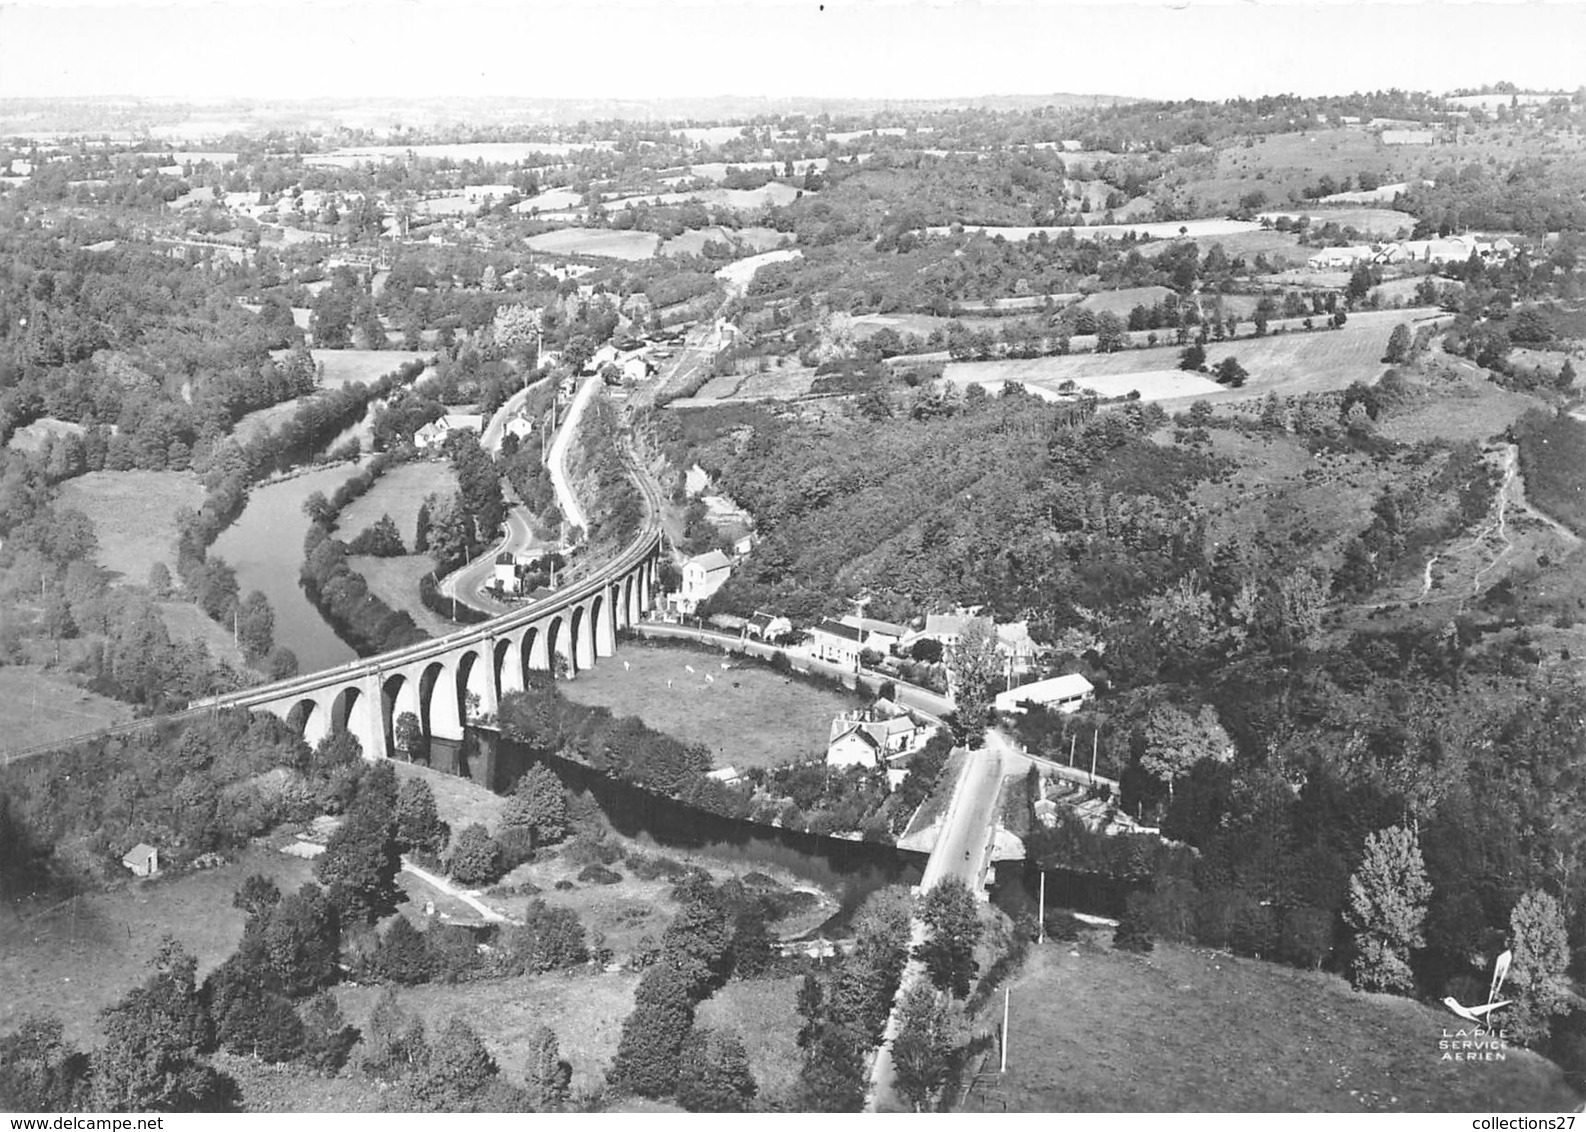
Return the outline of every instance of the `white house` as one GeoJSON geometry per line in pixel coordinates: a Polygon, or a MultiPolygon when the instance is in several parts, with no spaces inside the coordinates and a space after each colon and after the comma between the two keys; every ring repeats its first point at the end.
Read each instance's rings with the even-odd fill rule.
{"type": "Polygon", "coordinates": [[[147,877],[157,875],[159,868],[158,851],[156,847],[140,842],[122,857],[122,864],[136,876],[147,877]]]}
{"type": "Polygon", "coordinates": [[[492,584],[509,593],[516,593],[519,588],[519,579],[517,569],[517,559],[511,553],[503,552],[496,556],[493,567],[492,584]]]}
{"type": "Polygon", "coordinates": [[[1364,245],[1357,246],[1326,248],[1308,258],[1307,263],[1311,269],[1328,269],[1351,268],[1362,263],[1370,263],[1374,257],[1375,253],[1372,247],[1364,245]]]}
{"type": "Polygon", "coordinates": [[[998,712],[1022,713],[1030,703],[1065,713],[1077,712],[1094,691],[1093,685],[1080,674],[1069,674],[1021,686],[998,694],[995,700],[995,707],[998,712]]]}
{"type": "Polygon", "coordinates": [[[682,568],[682,582],[678,597],[682,613],[692,614],[699,604],[714,594],[731,576],[732,560],[718,549],[687,559],[682,568]]]}
{"type": "Polygon", "coordinates": [[[934,735],[935,727],[918,722],[906,712],[884,700],[878,700],[875,707],[840,714],[834,718],[830,732],[826,761],[829,766],[863,765],[877,767],[919,750],[934,735]]]}
{"type": "Polygon", "coordinates": [[[471,431],[477,433],[482,432],[484,421],[483,416],[478,414],[445,414],[439,419],[424,426],[415,433],[413,439],[414,446],[421,450],[428,450],[442,446],[453,431],[471,431]]]}
{"type": "Polygon", "coordinates": [[[745,633],[763,641],[777,641],[791,634],[793,628],[789,618],[758,610],[745,623],[745,633]]]}

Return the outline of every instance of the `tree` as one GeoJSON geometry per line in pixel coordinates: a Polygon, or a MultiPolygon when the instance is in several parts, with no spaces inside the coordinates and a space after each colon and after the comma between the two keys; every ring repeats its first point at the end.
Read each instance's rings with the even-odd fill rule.
{"type": "Polygon", "coordinates": [[[23,1018],[17,1031],[0,1038],[0,1107],[16,1112],[82,1112],[89,1102],[89,1057],[64,1043],[62,1022],[58,1018],[29,1016],[23,1018]]]}
{"type": "Polygon", "coordinates": [[[412,712],[403,712],[396,719],[393,725],[393,746],[410,761],[421,761],[427,759],[427,752],[424,733],[418,716],[412,712]]]}
{"type": "Polygon", "coordinates": [[[796,1110],[804,1112],[859,1112],[863,1107],[867,1085],[864,1049],[857,1034],[842,1025],[828,1024],[823,1026],[808,1048],[793,1097],[796,1110]]]}
{"type": "Polygon", "coordinates": [[[1512,910],[1510,923],[1513,957],[1509,977],[1514,1003],[1504,1018],[1503,1027],[1512,1032],[1516,1041],[1529,1046],[1543,1046],[1550,1036],[1553,1016],[1568,1008],[1571,1001],[1567,973],[1570,957],[1564,912],[1554,896],[1539,890],[1531,890],[1523,895],[1512,910]]]}
{"type": "Polygon", "coordinates": [[[1123,348],[1127,342],[1126,324],[1112,311],[1104,311],[1096,317],[1096,353],[1113,353],[1123,348]]]}
{"type": "MultiPolygon", "coordinates": [[[[405,778],[399,789],[395,809],[397,843],[404,849],[437,856],[444,848],[449,838],[449,828],[439,817],[433,793],[428,782],[421,778],[405,778]]],[[[409,712],[404,718],[413,718],[409,712]]]]}
{"type": "Polygon", "coordinates": [[[967,996],[977,968],[973,953],[983,931],[976,901],[964,882],[955,877],[947,877],[937,883],[924,898],[920,914],[928,929],[928,936],[918,949],[918,956],[925,964],[933,985],[960,998],[967,996]]]}
{"type": "Polygon", "coordinates": [[[267,597],[262,591],[254,590],[249,593],[237,607],[237,632],[238,642],[249,660],[256,661],[268,655],[274,647],[274,615],[267,597]]]}
{"type": "Polygon", "coordinates": [[[381,979],[405,985],[423,984],[431,979],[433,966],[428,946],[424,936],[406,916],[397,915],[381,937],[371,965],[381,979]]]}
{"type": "Polygon", "coordinates": [[[1398,825],[1368,835],[1361,863],[1348,882],[1344,919],[1355,933],[1351,977],[1357,987],[1374,991],[1408,992],[1414,984],[1409,964],[1409,950],[1423,945],[1422,929],[1431,892],[1416,834],[1398,825]]]}
{"type": "Polygon", "coordinates": [[[1175,782],[1203,760],[1227,761],[1232,755],[1232,741],[1210,705],[1203,705],[1195,717],[1170,704],[1162,704],[1150,711],[1145,728],[1145,746],[1140,758],[1141,768],[1167,785],[1171,799],[1175,782]]]}
{"type": "Polygon", "coordinates": [[[480,823],[472,823],[459,833],[449,861],[450,875],[460,883],[470,886],[491,883],[501,875],[502,859],[500,846],[480,823]]]}
{"type": "Polygon", "coordinates": [[[399,847],[396,840],[395,822],[390,810],[360,797],[327,843],[326,851],[315,860],[315,874],[321,882],[339,892],[345,903],[342,914],[350,918],[371,922],[392,912],[403,897],[394,880],[401,868],[399,847]]]}
{"type": "Polygon", "coordinates": [[[435,504],[435,495],[430,495],[423,500],[418,509],[415,522],[414,554],[425,553],[429,550],[429,538],[432,521],[431,511],[435,504]]]}
{"type": "Polygon", "coordinates": [[[1396,325],[1390,336],[1382,361],[1388,364],[1396,364],[1408,360],[1411,350],[1413,339],[1409,324],[1401,323],[1396,325]]]}
{"type": "Polygon", "coordinates": [[[1146,953],[1153,950],[1154,944],[1149,928],[1149,913],[1143,893],[1132,893],[1127,900],[1125,909],[1119,920],[1113,936],[1113,946],[1118,949],[1138,953],[1146,953]]]}
{"type": "Polygon", "coordinates": [[[530,1102],[536,1112],[553,1112],[561,1110],[569,1097],[572,1066],[560,1057],[557,1035],[548,1027],[540,1026],[531,1037],[529,1058],[525,1076],[530,1102]]]}
{"type": "Polygon", "coordinates": [[[1206,363],[1206,353],[1204,347],[1198,343],[1194,343],[1180,351],[1177,367],[1181,370],[1196,372],[1203,370],[1206,363]]]}
{"type": "Polygon", "coordinates": [[[448,1021],[429,1048],[429,1055],[423,1066],[410,1082],[411,1093],[423,1109],[435,1112],[470,1111],[475,1105],[478,1097],[498,1075],[499,1067],[475,1031],[463,1020],[454,1017],[448,1021]]]}
{"type": "Polygon", "coordinates": [[[322,491],[314,491],[307,497],[302,505],[303,514],[313,523],[328,527],[335,521],[336,511],[322,491]]]}
{"type": "Polygon", "coordinates": [[[694,1008],[691,979],[675,966],[664,962],[647,969],[635,991],[635,1007],[623,1024],[617,1052],[607,1075],[607,1084],[616,1091],[651,1097],[670,1095],[676,1087],[682,1046],[693,1026],[694,1008]]]}
{"type": "Polygon", "coordinates": [[[237,1084],[199,1059],[214,1046],[211,1022],[195,984],[196,961],[167,936],[151,963],[154,971],[144,983],[100,1014],[105,1041],[93,1057],[92,1106],[95,1111],[114,1112],[147,1111],[172,1112],[226,1111],[236,1106],[237,1084]]]}
{"type": "Polygon", "coordinates": [[[989,618],[973,618],[965,624],[947,651],[947,666],[951,677],[956,715],[970,745],[978,747],[989,719],[996,692],[1004,674],[1005,664],[998,650],[995,626],[989,618]]]}
{"type": "Polygon", "coordinates": [[[285,646],[277,646],[271,651],[266,663],[266,670],[270,680],[283,680],[298,674],[299,666],[295,652],[285,646]]]}
{"type": "Polygon", "coordinates": [[[156,561],[150,569],[148,581],[148,586],[153,596],[157,599],[163,600],[169,596],[172,590],[172,579],[169,568],[163,561],[156,561]]]}
{"type": "Polygon", "coordinates": [[[684,1108],[694,1112],[750,1112],[757,1089],[743,1042],[736,1034],[708,1029],[694,1030],[681,1049],[676,1094],[677,1100],[684,1108]]]}
{"type": "Polygon", "coordinates": [[[507,949],[515,968],[532,973],[539,973],[581,965],[589,959],[586,931],[575,910],[566,907],[549,905],[537,897],[527,906],[522,924],[513,928],[506,938],[507,949]]]}
{"type": "Polygon", "coordinates": [[[566,791],[557,775],[545,763],[532,763],[518,780],[503,812],[501,820],[507,826],[532,830],[535,845],[556,843],[566,836],[568,825],[568,811],[566,791]]]}
{"type": "Polygon", "coordinates": [[[401,1008],[395,989],[387,988],[377,1001],[362,1039],[363,1045],[362,1066],[365,1071],[377,1077],[388,1080],[396,1079],[422,1066],[429,1056],[429,1048],[422,1019],[408,1014],[401,1008]]]}
{"type": "Polygon", "coordinates": [[[1220,384],[1233,388],[1241,388],[1245,383],[1248,373],[1235,357],[1229,356],[1217,364],[1213,370],[1215,380],[1220,384]]]}
{"type": "Polygon", "coordinates": [[[1574,387],[1576,379],[1576,372],[1570,359],[1566,358],[1563,363],[1555,383],[1557,389],[1562,392],[1567,392],[1574,387]]]}
{"type": "Polygon", "coordinates": [[[932,1111],[948,1076],[954,1051],[965,1039],[961,1007],[956,1010],[950,998],[917,981],[906,992],[898,1008],[898,1030],[892,1046],[892,1057],[898,1090],[917,1112],[932,1111]]]}
{"type": "Polygon", "coordinates": [[[359,1039],[359,1031],[345,1021],[334,994],[324,990],[312,998],[304,1007],[301,1015],[303,1038],[303,1060],[312,1068],[327,1075],[336,1073],[345,1065],[353,1048],[359,1039]]]}

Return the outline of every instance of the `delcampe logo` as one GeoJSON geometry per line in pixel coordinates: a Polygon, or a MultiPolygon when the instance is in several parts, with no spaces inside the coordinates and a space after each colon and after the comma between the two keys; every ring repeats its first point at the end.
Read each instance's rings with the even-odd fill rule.
{"type": "Polygon", "coordinates": [[[1442,1001],[1452,1012],[1464,1019],[1477,1024],[1485,1024],[1492,1012],[1511,1004],[1512,1000],[1498,1000],[1498,996],[1501,991],[1512,961],[1512,950],[1505,950],[1496,960],[1487,1003],[1467,1008],[1450,995],[1442,1001]]]}

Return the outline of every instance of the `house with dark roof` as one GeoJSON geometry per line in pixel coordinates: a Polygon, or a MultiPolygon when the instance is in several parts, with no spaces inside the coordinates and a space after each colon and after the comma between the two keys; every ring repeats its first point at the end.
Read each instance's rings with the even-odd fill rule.
{"type": "Polygon", "coordinates": [[[865,647],[866,634],[861,628],[828,618],[810,630],[810,647],[814,658],[856,670],[859,665],[859,654],[865,647]]]}

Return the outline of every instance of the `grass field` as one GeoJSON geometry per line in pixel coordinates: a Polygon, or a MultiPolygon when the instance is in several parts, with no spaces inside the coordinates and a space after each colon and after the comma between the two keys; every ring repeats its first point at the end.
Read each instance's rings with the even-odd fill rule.
{"type": "Polygon", "coordinates": [[[1415,218],[1407,213],[1378,208],[1327,208],[1293,211],[1273,211],[1260,214],[1261,218],[1275,221],[1281,217],[1295,218],[1308,215],[1312,229],[1318,229],[1328,223],[1336,223],[1342,228],[1354,228],[1362,233],[1387,237],[1395,236],[1401,229],[1407,232],[1414,227],[1415,218]]]}
{"type": "Polygon", "coordinates": [[[1109,312],[1125,317],[1137,304],[1149,308],[1174,292],[1170,288],[1162,286],[1148,286],[1095,293],[1084,299],[1080,306],[1095,313],[1109,312]]]}
{"type": "Polygon", "coordinates": [[[0,753],[58,740],[128,721],[134,716],[132,706],[82,689],[60,674],[29,666],[8,665],[0,668],[0,753]]]}
{"type": "MultiPolygon", "coordinates": [[[[371,384],[410,361],[431,356],[421,352],[402,350],[316,349],[310,351],[316,365],[323,365],[324,372],[321,384],[325,388],[335,388],[354,382],[371,384]]],[[[281,356],[279,351],[273,356],[281,356]]]]}
{"type": "Polygon", "coordinates": [[[82,510],[93,523],[98,540],[97,562],[135,584],[144,584],[154,563],[161,560],[174,569],[176,530],[174,516],[180,506],[199,507],[205,493],[197,476],[188,472],[107,471],[90,473],[68,480],[60,486],[61,505],[82,510]]]}
{"type": "Polygon", "coordinates": [[[240,671],[246,669],[247,663],[241,650],[234,644],[230,625],[223,626],[210,619],[196,605],[181,601],[159,602],[159,612],[173,641],[194,640],[202,642],[215,659],[224,661],[240,671]]]}
{"type": "Polygon", "coordinates": [[[597,256],[631,261],[651,258],[655,254],[661,238],[655,233],[602,229],[567,228],[541,234],[528,238],[527,243],[535,251],[556,254],[597,256]]]}
{"type": "Polygon", "coordinates": [[[426,495],[436,493],[445,499],[457,491],[457,478],[449,462],[442,460],[414,460],[396,466],[381,476],[367,492],[347,505],[341,513],[335,534],[341,539],[350,539],[375,522],[384,514],[389,514],[396,524],[406,545],[411,551],[416,531],[417,514],[426,495]]]}
{"type": "Polygon", "coordinates": [[[114,1002],[148,976],[147,963],[158,948],[162,935],[171,934],[198,958],[200,979],[233,951],[242,934],[243,914],[232,906],[232,897],[249,875],[264,872],[288,892],[310,879],[309,862],[261,848],[252,848],[223,868],[134,883],[107,892],[88,894],[51,911],[25,910],[23,923],[9,910],[0,915],[0,998],[0,1032],[10,1031],[29,1013],[53,1013],[64,1021],[67,1040],[83,1045],[99,1044],[97,1010],[114,1002]]]}
{"type": "MultiPolygon", "coordinates": [[[[1259,225],[1251,221],[1212,218],[1206,219],[1166,222],[1144,222],[1136,224],[1091,225],[1075,227],[1061,226],[1024,226],[964,225],[966,233],[982,232],[989,237],[1000,235],[1010,241],[1021,241],[1044,232],[1054,239],[1065,232],[1072,232],[1076,239],[1117,238],[1131,232],[1143,236],[1160,239],[1174,239],[1183,235],[1196,240],[1206,237],[1223,236],[1259,230],[1259,225]]],[[[930,235],[944,235],[951,231],[950,227],[939,226],[926,229],[930,235]]]]}
{"type": "Polygon", "coordinates": [[[434,569],[434,562],[428,554],[392,557],[350,556],[347,562],[350,568],[364,577],[371,592],[380,598],[393,610],[408,612],[419,627],[434,636],[441,636],[463,627],[433,612],[423,605],[419,595],[419,580],[434,569]]]}
{"type": "MultiPolygon", "coordinates": [[[[534,1033],[541,1024],[556,1031],[562,1057],[572,1063],[574,1091],[593,1091],[602,1083],[605,1071],[615,1054],[623,1020],[631,1010],[633,993],[639,977],[636,973],[584,973],[552,974],[451,985],[424,985],[399,989],[402,1008],[423,1018],[428,1032],[433,1036],[450,1017],[461,1017],[476,1030],[510,1082],[522,1083],[534,1033]]],[[[364,1027],[383,988],[345,985],[336,994],[349,1023],[364,1027]]]]}
{"type": "Polygon", "coordinates": [[[703,245],[710,240],[726,243],[739,242],[756,252],[776,249],[785,236],[772,228],[758,227],[748,227],[735,230],[714,226],[706,229],[691,229],[676,237],[667,240],[660,246],[658,254],[663,255],[689,254],[698,255],[703,254],[703,245]]]}
{"type": "Polygon", "coordinates": [[[600,665],[561,686],[564,695],[577,702],[608,707],[619,716],[636,715],[653,728],[689,743],[700,743],[709,748],[716,766],[765,766],[784,759],[824,753],[833,716],[854,703],[848,696],[778,675],[765,666],[736,657],[726,662],[711,654],[641,642],[625,643],[616,662],[600,665]]]}
{"type": "MultiPolygon", "coordinates": [[[[1394,325],[1431,312],[1420,310],[1366,312],[1352,316],[1342,330],[1275,334],[1206,345],[1207,365],[1212,368],[1226,357],[1235,356],[1251,376],[1240,390],[1191,390],[1186,396],[1208,395],[1215,401],[1265,395],[1268,390],[1284,395],[1340,389],[1356,380],[1374,382],[1385,368],[1380,360],[1394,325]]],[[[992,388],[1010,380],[1053,391],[1065,380],[1080,382],[1123,374],[1144,381],[1143,374],[1172,375],[1180,350],[1175,346],[1120,351],[1116,353],[948,364],[945,377],[960,386],[973,382],[992,388]]],[[[1155,393],[1140,389],[1145,397],[1173,397],[1170,385],[1155,393]]],[[[1107,382],[1112,389],[1125,383],[1107,382]]]]}
{"type": "Polygon", "coordinates": [[[1356,993],[1336,977],[1162,943],[1145,957],[1112,951],[1102,935],[1073,946],[1054,943],[1034,950],[1024,971],[1012,981],[1008,1074],[999,1078],[992,1062],[966,1107],[975,1111],[1122,1111],[1311,1111],[1315,1112],[1570,1111],[1579,1103],[1551,1062],[1524,1052],[1510,1050],[1507,1061],[1476,1064],[1439,1061],[1441,1031],[1458,1025],[1453,1016],[1407,999],[1356,993]]]}

